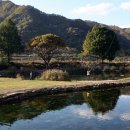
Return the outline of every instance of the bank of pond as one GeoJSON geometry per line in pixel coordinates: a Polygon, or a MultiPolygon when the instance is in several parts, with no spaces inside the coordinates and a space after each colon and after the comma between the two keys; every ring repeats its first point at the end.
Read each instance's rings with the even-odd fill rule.
{"type": "Polygon", "coordinates": [[[115,77],[119,78],[123,77],[121,76],[127,77],[130,71],[129,67],[130,68],[128,63],[102,63],[104,64],[96,63],[91,63],[79,61],[64,61],[60,62],[52,62],[50,63],[50,67],[47,69],[46,69],[44,64],[40,63],[18,63],[4,64],[0,64],[0,77],[3,77],[16,78],[20,76],[24,79],[30,79],[30,73],[32,73],[32,79],[34,79],[39,78],[42,74],[44,72],[47,70],[62,70],[63,72],[67,72],[70,76],[70,80],[77,76],[78,77],[82,77],[87,75],[87,70],[90,70],[92,80],[93,79],[100,79],[98,80],[105,79],[115,79],[115,77]]]}

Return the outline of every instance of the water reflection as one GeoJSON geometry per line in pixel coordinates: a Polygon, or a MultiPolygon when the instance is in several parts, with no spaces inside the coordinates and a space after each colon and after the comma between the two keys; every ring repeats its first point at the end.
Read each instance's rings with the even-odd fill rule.
{"type": "Polygon", "coordinates": [[[82,94],[83,93],[76,93],[74,94],[69,94],[57,95],[42,97],[36,98],[32,100],[22,101],[24,102],[16,104],[10,105],[5,105],[0,107],[0,122],[4,124],[4,123],[8,123],[11,124],[17,120],[18,119],[31,119],[43,113],[50,111],[59,110],[63,108],[72,104],[82,104],[84,101],[82,94]]]}
{"type": "Polygon", "coordinates": [[[105,114],[107,111],[112,110],[115,108],[117,102],[120,95],[120,90],[118,89],[110,89],[112,90],[98,91],[91,92],[87,93],[89,92],[84,92],[83,94],[84,98],[88,105],[92,108],[93,112],[95,112],[95,114],[100,113],[105,114]]]}
{"type": "Polygon", "coordinates": [[[91,76],[90,77],[84,76],[72,76],[72,80],[116,80],[124,78],[128,78],[130,75],[126,73],[127,74],[124,74],[120,73],[122,74],[118,73],[100,73],[98,74],[91,74],[91,76]]]}
{"type": "Polygon", "coordinates": [[[0,130],[8,130],[9,128],[13,130],[48,130],[87,130],[85,129],[94,130],[105,130],[103,129],[110,130],[122,130],[129,129],[130,127],[129,120],[130,122],[130,96],[126,92],[130,93],[130,88],[125,88],[128,90],[126,91],[121,89],[114,89],[90,92],[85,92],[65,94],[40,97],[22,102],[17,104],[1,106],[0,109],[0,130]],[[115,128],[111,128],[111,124],[113,127],[115,128]],[[9,124],[10,126],[7,125],[9,124]]]}

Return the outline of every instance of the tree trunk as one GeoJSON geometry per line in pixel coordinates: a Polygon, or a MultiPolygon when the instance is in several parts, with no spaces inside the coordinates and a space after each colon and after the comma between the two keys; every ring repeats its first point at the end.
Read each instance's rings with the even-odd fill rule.
{"type": "Polygon", "coordinates": [[[45,64],[46,68],[47,69],[51,68],[50,67],[49,63],[46,62],[45,64]]]}

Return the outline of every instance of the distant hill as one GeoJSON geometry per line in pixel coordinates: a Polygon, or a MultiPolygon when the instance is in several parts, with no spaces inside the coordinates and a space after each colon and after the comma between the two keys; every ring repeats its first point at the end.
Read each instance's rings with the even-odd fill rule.
{"type": "MultiPolygon", "coordinates": [[[[99,24],[100,23],[89,21],[84,21],[80,19],[71,20],[59,15],[51,14],[47,14],[43,12],[42,12],[35,8],[31,6],[20,6],[15,4],[10,1],[0,1],[0,22],[2,22],[7,17],[12,19],[16,24],[18,28],[20,34],[22,38],[22,42],[25,43],[31,38],[38,35],[49,33],[53,33],[58,35],[64,38],[66,43],[70,46],[69,47],[75,48],[80,51],[82,48],[82,44],[88,31],[90,31],[95,24],[99,24]]],[[[122,29],[118,27],[114,26],[109,26],[114,30],[115,30],[119,38],[120,43],[122,48],[126,49],[130,49],[130,29],[122,29]]]]}

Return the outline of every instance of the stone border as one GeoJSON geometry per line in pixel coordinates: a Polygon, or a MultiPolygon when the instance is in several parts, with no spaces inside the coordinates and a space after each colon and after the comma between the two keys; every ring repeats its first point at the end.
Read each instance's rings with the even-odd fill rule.
{"type": "Polygon", "coordinates": [[[130,82],[126,82],[128,83],[106,83],[91,85],[81,86],[75,87],[77,86],[63,87],[46,88],[33,90],[18,91],[14,93],[11,93],[3,95],[0,98],[0,105],[4,105],[5,104],[18,102],[23,100],[33,98],[37,96],[46,95],[58,94],[65,93],[74,92],[85,91],[89,91],[103,89],[116,88],[120,88],[130,86],[130,82]]]}

